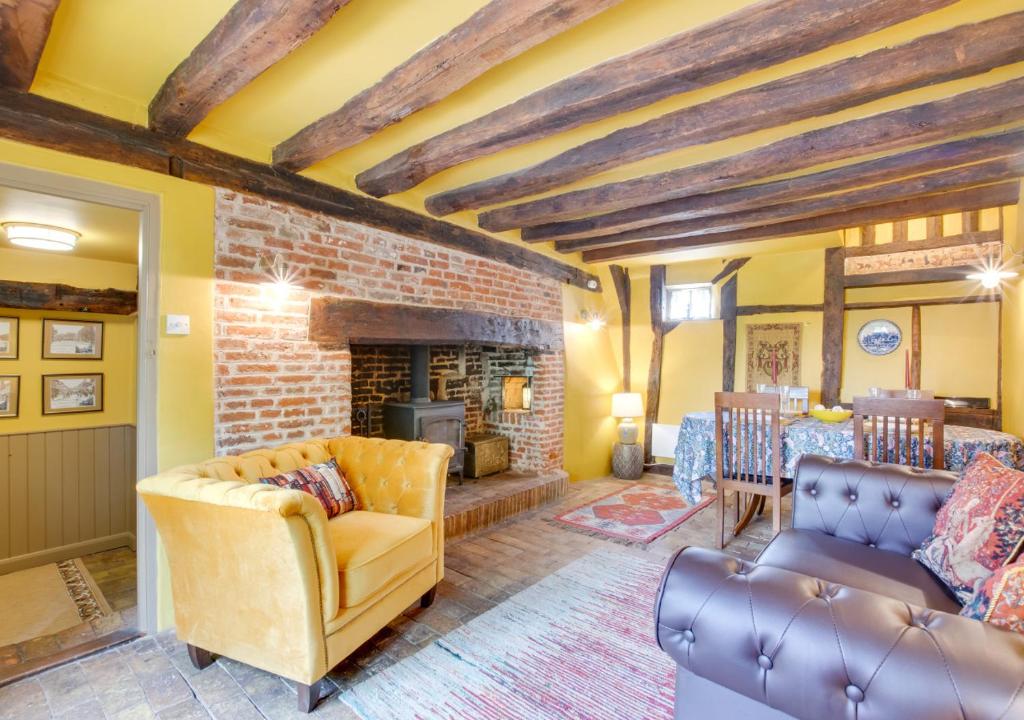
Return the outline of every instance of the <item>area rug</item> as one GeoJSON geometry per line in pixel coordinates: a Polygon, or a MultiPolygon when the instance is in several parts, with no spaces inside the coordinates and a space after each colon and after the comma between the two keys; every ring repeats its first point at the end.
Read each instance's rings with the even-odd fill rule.
{"type": "Polygon", "coordinates": [[[674,662],[655,645],[652,609],[663,566],[620,550],[599,550],[577,560],[403,660],[374,675],[345,692],[340,698],[366,720],[565,720],[659,720],[671,718],[674,693],[674,662]]]}
{"type": "Polygon", "coordinates": [[[45,565],[0,576],[0,646],[13,644],[34,638],[53,634],[111,613],[110,607],[93,579],[81,561],[76,559],[45,565]]]}
{"type": "Polygon", "coordinates": [[[689,505],[676,488],[665,485],[636,484],[610,494],[555,517],[555,521],[584,532],[636,544],[648,544],[677,527],[713,501],[715,497],[708,497],[696,506],[689,505]]]}

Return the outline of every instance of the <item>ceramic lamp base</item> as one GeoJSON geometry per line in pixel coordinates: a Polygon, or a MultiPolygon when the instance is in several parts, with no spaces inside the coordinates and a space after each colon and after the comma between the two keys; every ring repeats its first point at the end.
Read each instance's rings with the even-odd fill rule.
{"type": "Polygon", "coordinates": [[[618,426],[618,435],[619,443],[626,445],[636,444],[638,437],[638,426],[630,419],[623,419],[618,426]]]}

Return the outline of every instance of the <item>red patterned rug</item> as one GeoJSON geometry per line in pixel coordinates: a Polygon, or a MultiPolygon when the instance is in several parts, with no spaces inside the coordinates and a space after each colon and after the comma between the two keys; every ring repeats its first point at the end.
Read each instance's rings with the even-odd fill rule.
{"type": "Polygon", "coordinates": [[[665,485],[635,484],[557,516],[556,521],[581,531],[632,543],[647,544],[675,528],[714,501],[714,497],[708,497],[696,506],[689,505],[676,488],[665,485]]]}

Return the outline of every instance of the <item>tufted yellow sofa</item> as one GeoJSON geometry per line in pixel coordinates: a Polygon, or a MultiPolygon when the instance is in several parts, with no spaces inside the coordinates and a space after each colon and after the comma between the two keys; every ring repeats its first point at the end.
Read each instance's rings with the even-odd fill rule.
{"type": "Polygon", "coordinates": [[[187,643],[192,660],[200,669],[212,662],[212,654],[224,655],[297,682],[300,709],[309,712],[318,700],[319,682],[327,672],[417,600],[427,607],[443,574],[443,505],[448,463],[453,451],[446,445],[352,437],[342,437],[287,445],[180,467],[140,481],[138,491],[154,518],[169,561],[177,636],[187,643]],[[258,479],[330,459],[335,457],[363,507],[328,520],[321,504],[310,494],[258,483],[258,479]]]}

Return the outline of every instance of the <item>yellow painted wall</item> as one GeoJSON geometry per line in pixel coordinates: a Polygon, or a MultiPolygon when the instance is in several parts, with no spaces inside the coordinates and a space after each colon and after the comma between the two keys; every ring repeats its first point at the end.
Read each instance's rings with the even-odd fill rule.
{"type": "Polygon", "coordinates": [[[621,346],[621,328],[614,288],[608,271],[602,270],[603,294],[597,294],[568,286],[563,290],[563,308],[565,341],[564,466],[572,481],[604,476],[610,474],[611,448],[615,440],[617,421],[610,416],[612,394],[621,391],[620,354],[613,349],[621,346]],[[583,309],[601,314],[608,321],[604,328],[596,330],[580,320],[583,309]]]}
{"type": "MultiPolygon", "coordinates": [[[[1020,436],[1024,436],[1024,355],[1024,282],[1019,279],[1008,284],[1003,319],[1004,352],[1003,359],[1003,414],[1004,430],[1020,436]]],[[[1024,252],[1024,198],[1017,207],[1004,209],[1005,240],[1010,249],[1018,253],[1024,252]]]]}
{"type": "MultiPolygon", "coordinates": [[[[20,375],[20,400],[18,418],[0,418],[0,434],[83,428],[136,423],[136,318],[115,315],[0,309],[0,315],[19,317],[19,357],[15,360],[0,360],[0,375],[20,375]],[[42,318],[57,318],[104,322],[103,360],[42,360],[42,318]],[[104,393],[103,412],[42,415],[42,374],[104,373],[104,393]]],[[[0,278],[30,282],[63,283],[82,287],[131,289],[136,289],[137,267],[132,264],[0,248],[0,278]]]]}
{"type": "MultiPolygon", "coordinates": [[[[158,344],[158,464],[161,469],[207,457],[213,454],[213,351],[212,347],[214,191],[210,188],[140,170],[0,140],[0,161],[147,192],[159,197],[161,206],[160,289],[160,314],[177,313],[191,315],[191,335],[168,337],[161,334],[158,344]]],[[[165,562],[160,563],[159,619],[163,627],[173,623],[169,580],[165,562]]]]}

